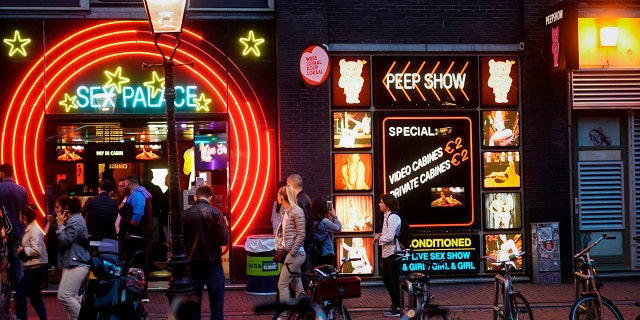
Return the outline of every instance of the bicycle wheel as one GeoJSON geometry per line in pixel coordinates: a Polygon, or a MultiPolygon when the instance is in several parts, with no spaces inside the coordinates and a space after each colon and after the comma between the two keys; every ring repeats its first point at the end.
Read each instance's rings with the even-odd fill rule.
{"type": "Polygon", "coordinates": [[[351,320],[351,318],[347,309],[342,303],[330,303],[329,305],[324,308],[325,315],[327,320],[351,320]]]}
{"type": "Polygon", "coordinates": [[[532,311],[528,302],[524,296],[520,293],[517,292],[510,295],[510,299],[511,305],[512,315],[511,319],[516,320],[532,320],[534,319],[532,311]]]}
{"type": "Polygon", "coordinates": [[[606,298],[602,297],[603,318],[600,318],[600,309],[598,305],[598,298],[594,295],[589,295],[581,298],[572,306],[570,314],[570,319],[589,320],[595,319],[604,320],[622,320],[623,316],[614,304],[606,298]]]}
{"type": "Polygon", "coordinates": [[[285,310],[280,313],[273,316],[272,320],[280,320],[284,319],[289,320],[310,320],[321,319],[320,317],[316,317],[316,315],[314,311],[310,311],[305,313],[302,313],[296,310],[285,310]]]}

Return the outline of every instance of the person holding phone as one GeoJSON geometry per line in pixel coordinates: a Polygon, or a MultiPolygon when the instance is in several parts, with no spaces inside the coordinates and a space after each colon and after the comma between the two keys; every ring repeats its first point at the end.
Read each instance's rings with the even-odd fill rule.
{"type": "Polygon", "coordinates": [[[62,196],[56,200],[54,209],[56,222],[58,227],[56,233],[59,245],[58,254],[58,258],[59,268],[63,269],[59,284],[57,296],[67,313],[70,320],[74,320],[78,319],[81,305],[78,299],[78,294],[79,290],[89,275],[90,268],[87,263],[90,259],[88,231],[84,219],[81,214],[82,208],[82,203],[80,199],[76,197],[72,197],[62,196]]]}

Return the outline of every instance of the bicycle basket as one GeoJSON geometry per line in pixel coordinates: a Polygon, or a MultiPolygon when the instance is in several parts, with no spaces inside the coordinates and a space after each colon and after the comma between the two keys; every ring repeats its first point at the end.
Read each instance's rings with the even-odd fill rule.
{"type": "Polygon", "coordinates": [[[361,279],[356,276],[349,276],[347,277],[339,277],[335,279],[327,279],[318,281],[317,289],[317,293],[320,300],[343,299],[361,297],[361,279]]]}

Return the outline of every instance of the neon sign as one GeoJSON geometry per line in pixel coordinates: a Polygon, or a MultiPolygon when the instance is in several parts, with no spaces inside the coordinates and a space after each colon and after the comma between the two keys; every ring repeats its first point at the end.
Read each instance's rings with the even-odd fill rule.
{"type": "Polygon", "coordinates": [[[244,48],[242,54],[243,56],[247,56],[249,53],[253,53],[256,57],[260,57],[260,52],[258,46],[264,43],[265,39],[263,38],[256,39],[253,30],[251,30],[248,34],[247,38],[240,38],[239,40],[244,46],[244,48]]]}
{"type": "Polygon", "coordinates": [[[476,57],[375,57],[373,61],[374,71],[374,104],[385,106],[391,105],[396,106],[400,105],[404,106],[411,105],[473,107],[477,106],[477,85],[478,63],[476,57]]]}
{"type": "Polygon", "coordinates": [[[26,57],[27,56],[27,52],[26,51],[25,46],[31,42],[31,39],[22,39],[18,30],[14,31],[14,35],[13,39],[10,39],[6,38],[3,40],[5,44],[9,45],[11,48],[8,55],[12,57],[17,53],[21,54],[21,55],[26,57]]]}

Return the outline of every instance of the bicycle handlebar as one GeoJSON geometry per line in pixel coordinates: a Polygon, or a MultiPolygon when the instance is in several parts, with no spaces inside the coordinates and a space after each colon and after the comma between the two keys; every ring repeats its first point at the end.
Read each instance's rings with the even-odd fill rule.
{"type": "Polygon", "coordinates": [[[484,256],[477,260],[480,261],[485,260],[489,260],[493,262],[493,263],[497,263],[501,264],[510,262],[514,261],[518,258],[523,256],[525,253],[526,252],[522,252],[515,254],[511,254],[509,255],[507,260],[498,260],[495,258],[491,256],[484,256]]]}
{"type": "Polygon", "coordinates": [[[574,259],[576,259],[588,252],[594,247],[600,243],[603,239],[616,239],[616,237],[614,236],[609,236],[606,234],[602,234],[602,236],[597,240],[591,244],[578,253],[577,252],[574,256],[574,259]]]}

